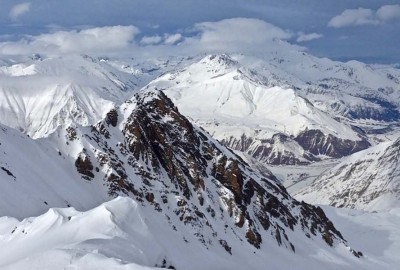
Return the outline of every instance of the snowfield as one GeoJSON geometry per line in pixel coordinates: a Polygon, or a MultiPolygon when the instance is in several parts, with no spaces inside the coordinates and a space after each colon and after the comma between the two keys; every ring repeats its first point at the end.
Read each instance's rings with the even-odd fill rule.
{"type": "Polygon", "coordinates": [[[72,208],[50,209],[44,214],[38,217],[27,218],[21,221],[10,217],[0,217],[0,246],[8,248],[0,250],[0,269],[153,269],[173,267],[177,269],[264,269],[268,268],[280,269],[396,269],[400,261],[397,255],[400,250],[400,230],[397,225],[400,221],[400,209],[394,209],[388,212],[374,213],[326,207],[324,209],[346,237],[365,255],[361,258],[352,257],[347,251],[323,246],[304,246],[295,253],[283,248],[274,248],[246,250],[238,243],[232,247],[232,256],[218,246],[207,249],[194,239],[183,240],[180,233],[173,230],[161,220],[152,214],[153,210],[141,206],[129,198],[120,197],[85,212],[81,212],[72,208]]]}

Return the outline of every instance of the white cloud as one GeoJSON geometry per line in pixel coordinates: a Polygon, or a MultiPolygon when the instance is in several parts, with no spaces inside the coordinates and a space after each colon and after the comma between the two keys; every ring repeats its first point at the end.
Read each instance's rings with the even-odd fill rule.
{"type": "Polygon", "coordinates": [[[144,46],[151,45],[157,45],[161,43],[165,44],[166,45],[175,45],[175,44],[183,39],[183,36],[179,33],[175,33],[177,34],[164,34],[164,36],[162,37],[158,35],[152,36],[145,36],[140,40],[140,44],[144,46]]]}
{"type": "Polygon", "coordinates": [[[145,36],[141,39],[140,44],[145,45],[151,45],[158,44],[162,41],[162,37],[157,35],[155,36],[145,36]]]}
{"type": "Polygon", "coordinates": [[[215,22],[209,22],[199,23],[195,25],[194,30],[199,32],[198,36],[191,38],[187,38],[185,44],[189,43],[200,50],[213,52],[217,51],[224,52],[240,52],[244,53],[249,52],[258,52],[265,50],[277,40],[286,40],[293,36],[291,33],[264,21],[256,19],[240,18],[233,18],[215,22]]]}
{"type": "Polygon", "coordinates": [[[385,5],[376,10],[362,8],[354,9],[348,9],[344,11],[339,15],[334,17],[328,22],[328,26],[338,28],[349,26],[374,25],[378,25],[394,19],[400,18],[400,5],[385,5]]]}
{"type": "Polygon", "coordinates": [[[261,55],[283,49],[294,50],[305,50],[305,48],[297,45],[293,45],[285,41],[295,36],[290,32],[282,29],[264,21],[256,19],[238,18],[233,18],[215,22],[206,22],[195,24],[195,26],[182,32],[187,34],[172,33],[163,35],[164,41],[156,45],[142,46],[135,49],[136,53],[141,55],[138,57],[170,55],[189,55],[217,53],[241,53],[251,55],[261,55]]]}
{"type": "Polygon", "coordinates": [[[334,17],[329,21],[328,26],[338,28],[348,26],[371,25],[375,25],[379,24],[379,20],[375,19],[374,12],[370,9],[359,8],[357,9],[349,9],[344,11],[339,15],[334,17]]]}
{"type": "Polygon", "coordinates": [[[381,7],[377,10],[376,14],[379,19],[383,21],[387,21],[400,18],[400,5],[386,5],[381,7]]]}
{"type": "MultiPolygon", "coordinates": [[[[0,42],[0,54],[6,54],[10,55],[39,53],[52,55],[72,53],[105,54],[124,54],[139,57],[174,55],[193,55],[203,53],[241,53],[254,55],[267,53],[273,51],[279,50],[286,46],[291,49],[304,50],[305,48],[285,42],[295,35],[294,34],[264,21],[256,19],[235,18],[214,22],[197,23],[194,27],[184,30],[185,36],[181,33],[165,33],[161,35],[147,36],[143,37],[139,40],[135,40],[135,35],[140,32],[135,26],[112,26],[69,31],[63,30],[57,30],[51,33],[34,36],[28,36],[18,41],[6,42],[0,42]]],[[[317,38],[313,32],[307,36],[308,40],[317,38]]]]}
{"type": "Polygon", "coordinates": [[[170,35],[166,34],[165,37],[164,43],[168,45],[176,44],[178,42],[183,38],[181,34],[179,33],[174,34],[170,35]]]}
{"type": "Polygon", "coordinates": [[[306,33],[300,32],[298,34],[298,38],[295,40],[298,42],[305,42],[313,40],[322,38],[323,36],[322,34],[314,33],[304,34],[306,33]]]}
{"type": "Polygon", "coordinates": [[[201,39],[202,43],[209,43],[217,41],[253,43],[261,43],[267,40],[280,39],[285,40],[290,38],[292,34],[262,20],[246,18],[236,18],[232,19],[227,19],[216,22],[207,22],[196,24],[194,27],[202,32],[201,39]]]}
{"type": "Polygon", "coordinates": [[[13,42],[0,43],[0,53],[7,54],[47,53],[64,53],[103,52],[110,52],[128,47],[132,42],[134,37],[139,31],[135,26],[113,26],[111,27],[104,27],[92,28],[79,31],[59,31],[52,33],[29,37],[19,41],[13,42]]]}
{"type": "Polygon", "coordinates": [[[31,3],[27,2],[25,2],[16,5],[12,7],[9,13],[9,17],[13,20],[15,21],[16,20],[22,15],[30,11],[31,3]]]}

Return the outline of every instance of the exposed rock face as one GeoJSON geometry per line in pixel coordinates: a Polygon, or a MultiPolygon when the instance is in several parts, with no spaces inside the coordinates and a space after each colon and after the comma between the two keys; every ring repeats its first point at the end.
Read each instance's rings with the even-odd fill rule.
{"type": "Polygon", "coordinates": [[[136,101],[138,108],[129,116],[125,125],[123,131],[129,152],[133,154],[136,159],[141,159],[147,161],[156,172],[160,173],[162,168],[173,182],[176,188],[180,188],[184,195],[188,200],[192,194],[191,185],[195,192],[204,187],[204,173],[199,168],[199,166],[206,166],[207,162],[196,147],[200,146],[200,138],[196,135],[192,124],[185,118],[180,115],[170,100],[165,97],[164,99],[153,99],[147,102],[146,99],[136,101]]]}
{"type": "Polygon", "coordinates": [[[295,139],[302,147],[310,152],[315,155],[324,155],[332,157],[337,158],[343,157],[365,149],[369,147],[370,143],[364,139],[359,141],[344,140],[336,137],[330,134],[328,135],[323,134],[320,130],[306,130],[298,135],[295,139]]]}
{"type": "Polygon", "coordinates": [[[285,135],[277,132],[271,139],[258,140],[260,139],[254,139],[243,134],[241,138],[237,139],[232,137],[228,140],[221,140],[222,144],[232,149],[247,153],[254,158],[260,161],[268,164],[277,165],[284,164],[288,165],[307,164],[311,162],[320,160],[318,157],[308,151],[303,149],[296,141],[285,135]]]}
{"type": "Polygon", "coordinates": [[[325,134],[319,130],[305,130],[296,137],[292,138],[280,133],[276,134],[270,139],[259,140],[244,135],[239,139],[231,137],[229,140],[222,140],[221,143],[232,149],[247,153],[254,158],[260,161],[268,164],[277,165],[283,164],[290,165],[306,164],[320,160],[320,156],[327,156],[335,158],[343,157],[368,148],[371,144],[365,139],[356,141],[341,139],[330,134],[325,134]]]}
{"type": "MultiPolygon", "coordinates": [[[[92,161],[101,169],[99,173],[108,187],[110,195],[125,194],[134,198],[144,205],[148,205],[161,214],[160,218],[171,219],[170,215],[176,215],[182,224],[194,227],[194,233],[203,245],[211,245],[215,242],[228,253],[232,253],[227,235],[232,235],[241,241],[245,240],[256,248],[261,248],[264,242],[275,241],[280,245],[295,251],[295,245],[290,236],[301,230],[307,237],[321,239],[329,245],[346,244],[342,236],[319,208],[294,200],[276,180],[274,176],[268,176],[252,169],[240,158],[214,140],[205,132],[191,124],[186,118],[182,116],[172,102],[162,92],[150,91],[138,94],[120,108],[118,114],[112,113],[116,119],[127,115],[122,121],[122,130],[113,125],[107,125],[101,122],[92,128],[90,133],[83,136],[91,145],[92,153],[97,159],[92,161]]],[[[78,164],[82,171],[88,172],[90,165],[85,157],[80,156],[78,164]]],[[[179,226],[171,222],[171,226],[179,226]]]]}
{"type": "Polygon", "coordinates": [[[81,175],[82,173],[82,178],[89,180],[94,177],[93,171],[93,167],[94,168],[89,156],[86,153],[85,148],[84,151],[80,153],[75,162],[75,167],[76,165],[77,170],[81,175]]]}
{"type": "Polygon", "coordinates": [[[72,127],[68,127],[66,130],[67,133],[66,134],[67,139],[70,141],[76,140],[77,139],[77,135],[76,130],[72,127]]]}
{"type": "Polygon", "coordinates": [[[106,123],[114,127],[116,127],[116,126],[118,122],[118,112],[114,109],[110,110],[106,115],[106,120],[105,118],[106,123]]]}
{"type": "Polygon", "coordinates": [[[296,197],[312,203],[323,204],[329,204],[338,207],[356,208],[368,210],[376,210],[387,209],[400,206],[400,149],[400,139],[393,142],[381,144],[361,152],[349,157],[335,167],[319,176],[311,185],[298,193],[296,197]]]}

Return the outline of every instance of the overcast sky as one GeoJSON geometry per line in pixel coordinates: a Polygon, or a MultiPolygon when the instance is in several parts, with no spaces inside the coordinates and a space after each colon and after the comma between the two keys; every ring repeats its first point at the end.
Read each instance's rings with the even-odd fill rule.
{"type": "Polygon", "coordinates": [[[65,52],[82,50],[93,51],[119,50],[132,45],[138,48],[150,47],[154,50],[172,50],[178,46],[185,49],[196,48],[196,51],[222,49],[226,46],[232,46],[236,50],[257,50],[269,39],[278,38],[307,48],[312,54],[342,60],[354,59],[371,63],[400,63],[400,0],[272,0],[105,0],[36,0],[28,1],[0,0],[0,54],[22,53],[45,49],[65,52]]]}

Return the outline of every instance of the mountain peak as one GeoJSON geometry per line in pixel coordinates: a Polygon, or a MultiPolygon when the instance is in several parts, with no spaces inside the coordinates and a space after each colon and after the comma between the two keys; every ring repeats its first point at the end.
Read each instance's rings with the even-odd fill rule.
{"type": "Polygon", "coordinates": [[[201,60],[200,59],[200,63],[212,65],[218,65],[223,66],[227,68],[235,66],[239,63],[228,54],[213,54],[205,57],[201,60]]]}

